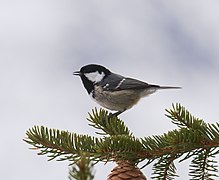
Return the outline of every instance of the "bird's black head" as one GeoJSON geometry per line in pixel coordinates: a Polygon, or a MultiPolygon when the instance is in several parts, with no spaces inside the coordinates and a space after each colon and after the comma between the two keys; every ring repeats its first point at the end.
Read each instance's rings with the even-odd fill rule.
{"type": "Polygon", "coordinates": [[[79,75],[81,78],[84,86],[89,94],[93,91],[94,87],[94,84],[99,82],[103,80],[106,77],[112,73],[106,68],[100,65],[92,64],[88,64],[90,65],[83,66],[80,70],[73,73],[75,75],[79,75]]]}

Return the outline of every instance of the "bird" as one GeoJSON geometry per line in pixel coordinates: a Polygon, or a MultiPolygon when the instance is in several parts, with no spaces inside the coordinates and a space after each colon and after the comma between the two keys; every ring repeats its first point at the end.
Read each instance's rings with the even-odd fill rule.
{"type": "Polygon", "coordinates": [[[104,66],[97,64],[89,64],[81,67],[80,71],[76,71],[72,74],[79,76],[81,79],[85,89],[92,99],[97,102],[101,106],[112,111],[117,111],[112,115],[117,116],[129,109],[139,102],[140,99],[151,94],[156,92],[157,90],[164,89],[179,89],[182,87],[163,86],[151,84],[132,78],[126,77],[112,72],[104,66]]]}

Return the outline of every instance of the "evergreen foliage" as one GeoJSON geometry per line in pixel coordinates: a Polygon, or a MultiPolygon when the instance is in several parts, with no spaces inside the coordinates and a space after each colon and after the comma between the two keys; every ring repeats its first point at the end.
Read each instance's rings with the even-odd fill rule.
{"type": "Polygon", "coordinates": [[[145,166],[146,166],[154,161],[152,179],[173,179],[177,176],[174,161],[178,160],[180,163],[192,157],[189,174],[192,179],[212,179],[218,176],[217,162],[215,160],[215,156],[219,154],[219,123],[212,124],[206,123],[202,120],[193,116],[183,107],[180,104],[172,105],[172,109],[168,110],[166,116],[170,118],[172,123],[176,124],[178,128],[163,134],[154,136],[140,138],[136,138],[124,123],[124,122],[117,117],[111,115],[106,110],[100,109],[101,110],[94,109],[89,115],[88,121],[90,126],[95,128],[97,131],[96,133],[101,135],[99,138],[86,135],[81,135],[55,129],[50,129],[43,126],[35,126],[27,131],[25,141],[30,144],[39,151],[38,155],[47,155],[51,161],[53,159],[62,160],[68,160],[73,167],[70,174],[70,178],[80,179],[80,172],[87,172],[86,178],[91,180],[93,177],[91,170],[94,164],[100,161],[104,162],[126,160],[135,164],[145,160],[145,166]]]}
{"type": "Polygon", "coordinates": [[[85,154],[81,155],[81,158],[77,161],[75,161],[75,164],[70,168],[69,173],[69,179],[71,180],[75,179],[80,180],[93,180],[94,178],[93,168],[94,164],[89,158],[90,157],[85,154]]]}

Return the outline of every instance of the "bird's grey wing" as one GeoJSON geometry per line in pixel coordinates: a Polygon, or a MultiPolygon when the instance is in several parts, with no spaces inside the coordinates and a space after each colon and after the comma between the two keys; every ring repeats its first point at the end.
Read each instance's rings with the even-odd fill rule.
{"type": "Polygon", "coordinates": [[[124,78],[118,85],[115,90],[119,90],[134,89],[142,89],[154,87],[158,87],[155,85],[151,85],[145,82],[138,80],[130,78],[124,78]]]}
{"type": "Polygon", "coordinates": [[[107,77],[107,79],[104,79],[102,82],[101,86],[102,86],[104,90],[108,90],[115,91],[119,90],[136,89],[144,89],[148,87],[149,88],[153,86],[153,87],[157,87],[159,86],[149,84],[135,79],[123,77],[123,76],[112,73],[112,74],[107,77]]]}
{"type": "Polygon", "coordinates": [[[118,85],[125,77],[122,76],[117,74],[112,73],[109,75],[100,82],[97,84],[103,87],[103,90],[112,90],[116,89],[116,88],[118,85]]]}

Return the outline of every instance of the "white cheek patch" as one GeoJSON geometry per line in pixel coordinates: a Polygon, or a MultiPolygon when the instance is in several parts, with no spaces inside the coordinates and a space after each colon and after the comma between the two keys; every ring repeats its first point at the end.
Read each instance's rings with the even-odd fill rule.
{"type": "Polygon", "coordinates": [[[101,72],[101,74],[97,71],[95,72],[87,73],[83,74],[87,77],[87,79],[95,83],[99,82],[105,77],[105,73],[103,72],[101,72]]]}

